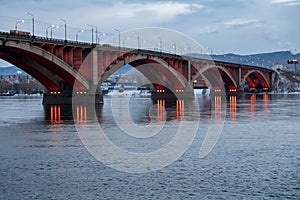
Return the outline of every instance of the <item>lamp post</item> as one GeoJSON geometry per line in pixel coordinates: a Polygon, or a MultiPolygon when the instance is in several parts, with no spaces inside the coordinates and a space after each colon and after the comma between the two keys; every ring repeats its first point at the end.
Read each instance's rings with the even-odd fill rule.
{"type": "Polygon", "coordinates": [[[59,26],[55,26],[51,28],[50,31],[51,35],[50,33],[51,38],[50,36],[51,40],[52,38],[53,29],[58,28],[59,28],[59,26]]]}
{"type": "Polygon", "coordinates": [[[127,38],[123,39],[123,48],[125,48],[126,44],[125,46],[125,42],[126,40],[130,40],[130,39],[129,35],[127,38]]]}
{"type": "Polygon", "coordinates": [[[34,37],[34,15],[32,13],[26,12],[24,13],[31,16],[32,16],[32,34],[34,37]]]}
{"type": "Polygon", "coordinates": [[[67,41],[67,25],[66,20],[62,19],[59,19],[64,22],[64,29],[65,41],[67,41]]]}
{"type": "Polygon", "coordinates": [[[140,49],[140,37],[138,33],[134,32],[135,35],[137,35],[137,40],[138,44],[137,45],[138,49],[140,49]]]}
{"type": "Polygon", "coordinates": [[[47,27],[46,30],[46,38],[48,38],[48,29],[54,27],[56,25],[51,25],[47,27]]]}
{"type": "Polygon", "coordinates": [[[176,43],[174,42],[173,44],[174,54],[176,54],[176,43]]]}
{"type": "Polygon", "coordinates": [[[103,33],[101,32],[97,37],[96,41],[100,44],[101,42],[101,36],[105,36],[106,34],[107,33],[103,33]]]}
{"type": "Polygon", "coordinates": [[[100,32],[100,33],[97,38],[97,42],[100,43],[101,43],[101,36],[104,37],[105,36],[112,35],[112,34],[104,32],[100,32]]]}
{"type": "Polygon", "coordinates": [[[97,44],[97,39],[98,31],[96,26],[91,24],[85,24],[88,26],[92,27],[91,32],[92,30],[92,45],[93,43],[93,37],[94,39],[93,34],[94,36],[93,32],[94,28],[93,30],[94,27],[96,31],[96,39],[95,37],[96,41],[97,44]]]}
{"type": "Polygon", "coordinates": [[[24,23],[24,20],[20,20],[16,22],[15,26],[15,30],[17,30],[17,25],[20,23],[24,23]]]}
{"type": "Polygon", "coordinates": [[[159,42],[159,49],[161,53],[162,51],[162,39],[159,37],[158,36],[159,42]]]}
{"type": "Polygon", "coordinates": [[[191,53],[191,46],[188,42],[187,45],[187,53],[186,51],[187,54],[191,53]]]}
{"type": "Polygon", "coordinates": [[[120,48],[120,42],[121,38],[119,37],[121,37],[121,33],[120,30],[116,29],[113,30],[118,32],[119,44],[119,50],[120,48]]]}
{"type": "Polygon", "coordinates": [[[84,32],[83,28],[82,30],[76,32],[76,42],[78,42],[78,35],[80,32],[84,32]]]}
{"type": "Polygon", "coordinates": [[[298,63],[298,59],[290,59],[286,62],[289,64],[294,64],[295,68],[295,72],[296,72],[297,66],[296,66],[298,63]]]}

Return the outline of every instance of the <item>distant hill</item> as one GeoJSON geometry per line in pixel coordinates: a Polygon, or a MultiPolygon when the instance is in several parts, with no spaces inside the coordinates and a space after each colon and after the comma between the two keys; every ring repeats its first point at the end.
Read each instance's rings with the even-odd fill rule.
{"type": "MultiPolygon", "coordinates": [[[[230,53],[226,54],[210,55],[194,54],[190,54],[190,56],[207,59],[211,59],[219,61],[235,63],[241,64],[250,65],[261,67],[271,68],[276,65],[280,65],[287,66],[287,60],[290,59],[296,59],[300,60],[300,54],[293,54],[289,51],[280,51],[278,52],[262,53],[258,54],[246,55],[241,55],[230,53]]],[[[290,68],[294,69],[294,65],[290,65],[290,68]]]]}
{"type": "MultiPolygon", "coordinates": [[[[293,54],[289,51],[281,51],[279,52],[263,53],[259,54],[247,55],[227,54],[221,55],[211,55],[212,59],[220,61],[236,63],[251,65],[262,67],[271,68],[275,65],[280,65],[287,66],[287,60],[290,59],[296,59],[300,60],[300,54],[293,54]]],[[[288,65],[293,69],[294,69],[294,65],[288,65]]],[[[298,68],[299,70],[299,65],[298,68]]]]}

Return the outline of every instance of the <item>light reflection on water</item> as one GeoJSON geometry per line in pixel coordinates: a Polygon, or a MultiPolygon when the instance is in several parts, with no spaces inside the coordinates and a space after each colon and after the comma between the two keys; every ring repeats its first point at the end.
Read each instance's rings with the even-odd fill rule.
{"type": "MultiPolygon", "coordinates": [[[[253,94],[245,96],[242,100],[232,96],[225,100],[219,97],[210,100],[207,96],[199,97],[199,111],[194,113],[192,104],[182,101],[178,101],[170,104],[162,100],[158,101],[156,107],[149,114],[149,108],[153,106],[150,99],[132,99],[130,107],[131,116],[134,122],[140,124],[148,124],[151,119],[159,121],[166,120],[166,126],[176,129],[181,120],[199,120],[199,131],[193,143],[186,153],[171,165],[158,171],[144,174],[133,174],[123,173],[112,169],[100,163],[89,154],[82,144],[77,134],[74,123],[86,124],[88,128],[90,123],[99,122],[116,144],[125,145],[127,149],[148,147],[151,151],[158,146],[151,146],[142,140],[128,140],[128,144],[124,144],[128,138],[122,135],[116,126],[111,110],[111,99],[105,99],[105,104],[96,108],[82,105],[75,107],[74,118],[71,106],[41,106],[41,99],[14,99],[0,98],[0,199],[100,199],[168,199],[221,199],[299,199],[300,187],[299,171],[300,167],[300,138],[299,134],[300,128],[300,95],[263,95],[253,94]],[[213,151],[204,159],[198,159],[198,152],[209,124],[221,117],[226,110],[225,123],[222,134],[213,151]],[[96,109],[96,119],[91,115],[92,109],[96,109]],[[153,119],[150,115],[156,115],[153,119]]],[[[174,133],[170,132],[162,139],[170,139],[174,133]]]]}

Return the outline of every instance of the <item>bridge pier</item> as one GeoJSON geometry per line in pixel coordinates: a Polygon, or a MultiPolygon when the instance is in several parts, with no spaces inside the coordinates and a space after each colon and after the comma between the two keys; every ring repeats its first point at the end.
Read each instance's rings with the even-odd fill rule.
{"type": "Polygon", "coordinates": [[[243,85],[238,85],[236,93],[237,96],[242,96],[244,93],[244,89],[243,85]]]}
{"type": "Polygon", "coordinates": [[[165,90],[161,91],[157,90],[156,91],[152,91],[151,95],[151,99],[154,103],[155,102],[160,99],[163,99],[168,101],[179,100],[189,100],[194,99],[194,92],[193,90],[189,91],[180,91],[175,94],[169,90],[165,90]]]}
{"type": "Polygon", "coordinates": [[[74,94],[71,92],[66,93],[62,92],[51,92],[49,93],[45,93],[43,97],[43,105],[70,105],[74,104],[87,105],[91,105],[102,104],[103,102],[103,94],[101,93],[96,94],[80,92],[74,92],[74,94]]]}

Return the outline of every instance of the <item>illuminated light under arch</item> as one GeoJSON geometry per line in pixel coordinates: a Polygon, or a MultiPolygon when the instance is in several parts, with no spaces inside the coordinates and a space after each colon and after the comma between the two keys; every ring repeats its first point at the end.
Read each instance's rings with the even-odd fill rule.
{"type": "Polygon", "coordinates": [[[266,77],[265,76],[261,71],[257,70],[250,70],[250,72],[249,70],[243,78],[242,82],[246,82],[248,83],[249,81],[249,79],[248,80],[247,82],[247,79],[248,78],[249,78],[251,79],[249,76],[252,74],[258,78],[259,81],[260,79],[260,84],[261,84],[264,90],[266,90],[270,89],[270,86],[268,82],[266,77]],[[256,74],[259,74],[260,76],[261,77],[257,77],[256,74]],[[261,82],[262,81],[264,82],[261,82]]]}

